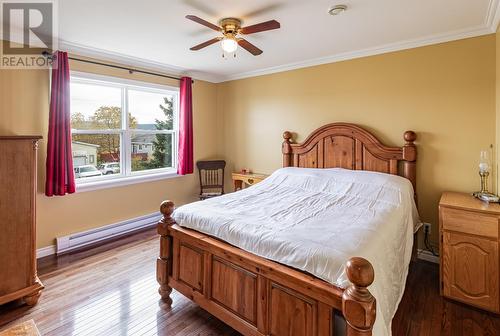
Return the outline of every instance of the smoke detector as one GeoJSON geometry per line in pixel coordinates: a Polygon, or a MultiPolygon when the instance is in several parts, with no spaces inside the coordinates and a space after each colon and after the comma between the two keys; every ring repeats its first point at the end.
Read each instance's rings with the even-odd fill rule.
{"type": "Polygon", "coordinates": [[[332,7],[328,10],[328,13],[333,16],[339,15],[347,10],[347,7],[348,6],[340,4],[342,5],[336,5],[332,7]]]}

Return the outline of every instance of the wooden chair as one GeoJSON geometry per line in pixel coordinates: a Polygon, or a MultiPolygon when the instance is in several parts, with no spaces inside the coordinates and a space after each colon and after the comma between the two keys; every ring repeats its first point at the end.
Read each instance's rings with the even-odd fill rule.
{"type": "Polygon", "coordinates": [[[219,196],[224,194],[224,170],[227,163],[223,160],[214,160],[210,161],[197,161],[197,167],[199,172],[200,186],[200,193],[199,197],[201,201],[202,200],[213,197],[219,196]]]}

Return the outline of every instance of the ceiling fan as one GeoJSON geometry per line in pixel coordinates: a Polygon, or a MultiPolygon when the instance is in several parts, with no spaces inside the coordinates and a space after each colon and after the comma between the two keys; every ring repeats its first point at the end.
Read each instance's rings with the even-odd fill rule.
{"type": "Polygon", "coordinates": [[[245,27],[241,27],[241,20],[236,18],[225,18],[219,21],[219,26],[211,23],[196,16],[192,15],[187,15],[186,18],[223,34],[222,35],[190,48],[190,50],[196,51],[218,42],[221,41],[221,46],[224,51],[228,53],[232,53],[236,51],[239,45],[240,46],[255,56],[262,54],[263,51],[251,43],[241,37],[237,37],[238,34],[246,35],[280,28],[280,23],[275,20],[272,20],[245,27]]]}

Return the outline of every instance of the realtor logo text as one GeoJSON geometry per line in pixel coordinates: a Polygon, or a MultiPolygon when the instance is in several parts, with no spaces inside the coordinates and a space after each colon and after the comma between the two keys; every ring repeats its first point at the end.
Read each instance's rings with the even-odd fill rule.
{"type": "Polygon", "coordinates": [[[47,58],[42,56],[42,52],[47,51],[51,52],[57,50],[56,25],[56,15],[55,11],[57,7],[56,0],[33,0],[29,1],[9,0],[0,0],[0,16],[2,20],[1,30],[2,46],[0,53],[0,68],[23,69],[48,69],[51,65],[51,61],[47,58]]]}

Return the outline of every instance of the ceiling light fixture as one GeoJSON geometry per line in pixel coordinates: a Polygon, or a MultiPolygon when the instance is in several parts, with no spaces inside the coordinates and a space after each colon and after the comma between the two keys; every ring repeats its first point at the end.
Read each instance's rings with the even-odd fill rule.
{"type": "Polygon", "coordinates": [[[216,43],[221,42],[221,48],[224,50],[223,57],[225,57],[229,54],[233,53],[233,57],[237,57],[235,52],[239,46],[255,56],[257,56],[263,53],[263,51],[245,39],[240,37],[240,35],[247,35],[272,30],[280,28],[280,23],[275,20],[271,20],[252,25],[251,26],[241,27],[241,20],[237,18],[225,18],[219,21],[218,25],[213,24],[198,17],[193,15],[187,15],[186,18],[197,23],[216,31],[219,33],[219,36],[190,48],[190,50],[196,51],[204,48],[216,43]]]}
{"type": "Polygon", "coordinates": [[[236,51],[238,46],[238,42],[237,42],[235,37],[229,34],[227,34],[221,41],[221,46],[223,50],[224,51],[228,53],[232,53],[236,51]]]}
{"type": "Polygon", "coordinates": [[[340,4],[342,5],[336,5],[332,7],[328,10],[328,13],[333,16],[339,15],[347,10],[347,7],[348,6],[340,4]]]}

